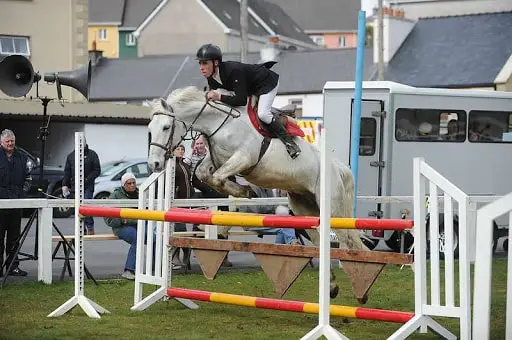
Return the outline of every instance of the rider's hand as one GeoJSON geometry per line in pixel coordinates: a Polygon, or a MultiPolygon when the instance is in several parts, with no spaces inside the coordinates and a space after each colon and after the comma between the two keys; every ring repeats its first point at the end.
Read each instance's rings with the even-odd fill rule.
{"type": "Polygon", "coordinates": [[[215,100],[220,101],[221,97],[222,96],[218,93],[214,91],[208,91],[206,95],[207,99],[210,100],[215,100]]]}

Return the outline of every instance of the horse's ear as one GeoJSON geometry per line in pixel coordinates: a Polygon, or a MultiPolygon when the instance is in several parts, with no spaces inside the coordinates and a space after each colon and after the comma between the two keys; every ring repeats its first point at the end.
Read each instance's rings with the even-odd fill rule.
{"type": "Polygon", "coordinates": [[[165,99],[164,98],[160,98],[160,102],[162,106],[165,110],[169,111],[169,108],[167,103],[165,99]]]}

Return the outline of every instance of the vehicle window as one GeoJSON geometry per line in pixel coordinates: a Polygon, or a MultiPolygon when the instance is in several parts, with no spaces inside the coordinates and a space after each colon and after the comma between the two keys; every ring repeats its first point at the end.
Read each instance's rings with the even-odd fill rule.
{"type": "Polygon", "coordinates": [[[496,111],[492,111],[473,110],[469,113],[468,136],[469,142],[482,143],[512,143],[512,112],[496,111]]]}
{"type": "Polygon", "coordinates": [[[365,118],[361,118],[360,135],[359,156],[371,156],[375,154],[376,142],[376,138],[377,124],[375,118],[369,118],[363,117],[365,118]]]}
{"type": "Polygon", "coordinates": [[[408,108],[401,108],[396,111],[395,118],[395,138],[399,141],[439,142],[461,142],[465,141],[466,123],[466,112],[461,110],[418,109],[408,108]]]}
{"type": "Polygon", "coordinates": [[[135,176],[137,178],[144,178],[149,176],[151,174],[150,173],[147,162],[143,162],[145,163],[139,163],[134,165],[129,168],[128,172],[132,172],[135,176]]]}
{"type": "Polygon", "coordinates": [[[127,165],[127,162],[121,161],[118,161],[114,162],[109,162],[102,164],[101,168],[101,172],[100,176],[110,176],[116,174],[116,173],[127,165]]]}

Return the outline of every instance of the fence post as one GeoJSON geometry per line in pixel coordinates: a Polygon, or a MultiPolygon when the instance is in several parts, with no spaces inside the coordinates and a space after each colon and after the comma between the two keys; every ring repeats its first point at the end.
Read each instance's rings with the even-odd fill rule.
{"type": "Polygon", "coordinates": [[[53,208],[38,208],[38,224],[39,228],[38,233],[38,281],[42,281],[47,284],[52,284],[52,228],[53,208]]]}

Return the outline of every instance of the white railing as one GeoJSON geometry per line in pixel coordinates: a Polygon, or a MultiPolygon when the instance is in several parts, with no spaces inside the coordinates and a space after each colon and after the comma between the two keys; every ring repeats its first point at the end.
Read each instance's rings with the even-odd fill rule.
{"type": "Polygon", "coordinates": [[[393,340],[406,338],[418,329],[422,332],[426,332],[428,326],[437,333],[447,339],[457,339],[455,335],[431,318],[435,316],[458,318],[460,322],[460,339],[465,340],[471,339],[470,279],[470,264],[468,248],[469,242],[467,226],[467,216],[469,199],[467,195],[428,165],[422,158],[414,158],[414,205],[415,297],[415,317],[408,322],[387,339],[393,340]],[[444,211],[443,231],[439,227],[439,200],[430,200],[430,214],[429,229],[427,234],[425,201],[427,185],[429,197],[443,197],[444,211]],[[454,293],[457,279],[454,258],[454,241],[457,234],[454,231],[454,201],[457,205],[459,230],[458,237],[459,261],[458,294],[454,293]],[[441,280],[441,272],[440,245],[444,247],[444,281],[441,280]],[[427,269],[430,269],[430,293],[427,289],[427,269]],[[430,254],[427,258],[427,245],[430,245],[430,254]],[[441,299],[441,292],[444,288],[444,299],[441,299]],[[458,295],[459,304],[454,303],[458,295]],[[430,268],[426,260],[430,259],[430,268]]]}
{"type": "MultiPolygon", "coordinates": [[[[486,340],[490,338],[491,291],[492,277],[492,253],[493,231],[493,221],[504,214],[508,214],[509,220],[509,226],[512,221],[512,192],[502,198],[479,209],[477,213],[477,228],[476,235],[478,242],[476,245],[476,258],[474,274],[474,285],[475,283],[473,306],[473,339],[486,340]]],[[[512,252],[508,251],[506,307],[506,332],[505,339],[508,340],[512,339],[512,252]]],[[[508,237],[510,238],[510,227],[508,237]]]]}
{"type": "MultiPolygon", "coordinates": [[[[172,266],[168,267],[169,261],[169,252],[167,248],[169,240],[169,222],[139,220],[137,227],[137,249],[136,258],[135,281],[134,304],[132,310],[143,309],[166,296],[166,289],[168,285],[168,279],[171,272],[172,266]],[[144,284],[156,285],[160,287],[147,297],[143,299],[143,290],[144,284]],[[146,238],[146,247],[143,245],[146,238]],[[156,243],[153,248],[153,241],[156,243]],[[155,240],[152,239],[155,234],[155,240]]],[[[139,187],[139,209],[156,209],[161,211],[169,209],[174,198],[175,178],[175,171],[174,162],[167,161],[165,170],[159,173],[154,173],[139,187]],[[156,197],[165,199],[156,200],[156,197]]]]}

